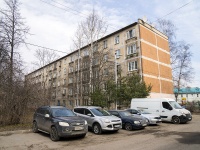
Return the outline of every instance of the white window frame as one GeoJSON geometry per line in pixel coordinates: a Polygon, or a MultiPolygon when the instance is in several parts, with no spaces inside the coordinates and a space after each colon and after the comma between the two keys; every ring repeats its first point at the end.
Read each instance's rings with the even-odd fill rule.
{"type": "Polygon", "coordinates": [[[120,49],[119,49],[115,51],[116,55],[116,58],[120,58],[120,49]]]}
{"type": "Polygon", "coordinates": [[[130,29],[132,30],[127,31],[127,39],[131,39],[131,38],[135,37],[136,33],[135,34],[135,29],[130,29]],[[131,32],[132,34],[133,35],[130,34],[131,32]]]}
{"type": "Polygon", "coordinates": [[[128,65],[128,71],[133,71],[138,69],[138,62],[136,61],[131,61],[133,62],[129,62],[128,65]]]}
{"type": "Polygon", "coordinates": [[[137,47],[135,42],[134,44],[127,46],[127,55],[135,54],[137,51],[137,47]]]}
{"type": "Polygon", "coordinates": [[[104,40],[103,43],[103,48],[106,49],[107,47],[107,40],[104,40]]]}
{"type": "Polygon", "coordinates": [[[104,62],[107,62],[108,60],[108,55],[106,53],[104,56],[104,62]]]}
{"type": "Polygon", "coordinates": [[[71,77],[69,77],[69,83],[73,83],[73,78],[71,77]]]}
{"type": "Polygon", "coordinates": [[[115,37],[115,44],[119,44],[120,40],[119,42],[119,35],[118,35],[116,36],[115,37]]]}

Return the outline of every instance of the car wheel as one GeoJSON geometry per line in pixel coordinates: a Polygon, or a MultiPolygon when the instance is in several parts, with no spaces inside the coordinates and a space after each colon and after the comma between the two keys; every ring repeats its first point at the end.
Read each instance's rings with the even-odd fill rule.
{"type": "Polygon", "coordinates": [[[93,125],[93,132],[96,134],[101,134],[102,132],[101,126],[97,123],[93,125]]]}
{"type": "Polygon", "coordinates": [[[51,129],[50,136],[52,141],[58,141],[60,138],[57,131],[56,127],[52,126],[54,127],[51,127],[51,129]]]}
{"type": "Polygon", "coordinates": [[[35,133],[39,132],[38,129],[37,122],[35,121],[33,122],[32,131],[35,133]]]}
{"type": "Polygon", "coordinates": [[[172,122],[175,124],[179,124],[180,122],[180,118],[178,116],[174,116],[172,119],[172,122]]]}
{"type": "Polygon", "coordinates": [[[133,129],[131,124],[129,123],[125,123],[125,130],[131,131],[133,129]]]}

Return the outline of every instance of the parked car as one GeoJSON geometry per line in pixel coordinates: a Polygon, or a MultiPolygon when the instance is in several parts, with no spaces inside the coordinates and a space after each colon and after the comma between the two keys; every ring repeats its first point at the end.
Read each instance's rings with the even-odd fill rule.
{"type": "Polygon", "coordinates": [[[147,125],[146,119],[145,118],[138,115],[133,115],[129,112],[124,110],[113,110],[109,111],[109,113],[120,118],[121,118],[122,122],[122,127],[127,130],[140,129],[142,129],[146,127],[147,125]]]}
{"type": "Polygon", "coordinates": [[[128,111],[132,114],[135,114],[140,115],[146,118],[147,120],[148,118],[148,124],[157,124],[162,122],[161,117],[158,115],[150,113],[146,110],[142,109],[144,110],[129,109],[125,109],[128,111]]]}
{"type": "Polygon", "coordinates": [[[34,114],[33,119],[33,125],[32,129],[35,133],[39,131],[46,132],[44,133],[49,133],[52,141],[57,141],[61,138],[59,137],[67,137],[74,136],[85,137],[85,136],[88,131],[88,126],[87,121],[82,118],[78,117],[74,112],[69,109],[65,108],[67,107],[57,106],[41,106],[43,107],[39,107],[34,114]]]}
{"type": "Polygon", "coordinates": [[[85,119],[88,123],[88,127],[90,127],[95,134],[101,134],[103,130],[104,131],[118,131],[121,127],[122,129],[122,123],[121,119],[115,116],[110,115],[107,111],[103,110],[101,107],[89,106],[79,106],[74,108],[74,112],[79,116],[85,119]]]}
{"type": "Polygon", "coordinates": [[[171,122],[175,124],[184,123],[186,123],[192,120],[192,117],[191,112],[181,107],[176,101],[176,100],[169,98],[133,98],[131,101],[131,109],[148,109],[149,112],[155,114],[159,115],[163,121],[171,122]]]}

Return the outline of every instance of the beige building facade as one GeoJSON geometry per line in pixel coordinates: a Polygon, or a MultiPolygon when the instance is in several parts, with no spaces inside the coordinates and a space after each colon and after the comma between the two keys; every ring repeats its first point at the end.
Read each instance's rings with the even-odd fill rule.
{"type": "MultiPolygon", "coordinates": [[[[110,73],[117,79],[116,71],[119,66],[121,69],[122,77],[132,72],[136,72],[140,74],[143,80],[148,84],[152,84],[152,90],[149,97],[155,98],[158,97],[167,97],[174,98],[173,91],[172,71],[170,63],[170,58],[169,45],[167,36],[163,34],[147,23],[139,19],[138,21],[104,37],[98,40],[98,45],[100,45],[104,52],[101,59],[100,52],[94,52],[93,68],[93,79],[92,86],[98,85],[97,80],[107,78],[110,73]],[[99,70],[96,66],[100,66],[101,63],[103,69],[99,70]],[[106,62],[104,64],[100,62],[106,62]]],[[[80,49],[73,52],[39,69],[34,71],[26,76],[26,79],[30,79],[33,83],[38,85],[38,87],[48,89],[50,98],[51,105],[64,105],[70,108],[79,105],[89,105],[88,100],[89,80],[90,76],[89,69],[89,65],[90,53],[89,46],[85,46],[80,49]],[[80,51],[80,57],[77,56],[80,51]]],[[[100,47],[96,49],[99,51],[100,47]]]]}

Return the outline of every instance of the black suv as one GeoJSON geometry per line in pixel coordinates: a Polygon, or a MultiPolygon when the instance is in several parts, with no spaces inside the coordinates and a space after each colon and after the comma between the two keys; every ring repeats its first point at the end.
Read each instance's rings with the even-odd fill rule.
{"type": "Polygon", "coordinates": [[[74,136],[85,137],[86,133],[88,132],[88,128],[87,121],[79,117],[72,111],[71,110],[61,106],[41,106],[43,107],[39,107],[34,114],[33,121],[33,132],[37,133],[35,132],[41,131],[47,133],[49,133],[52,141],[57,141],[61,138],[59,137],[67,137],[74,136]]]}

